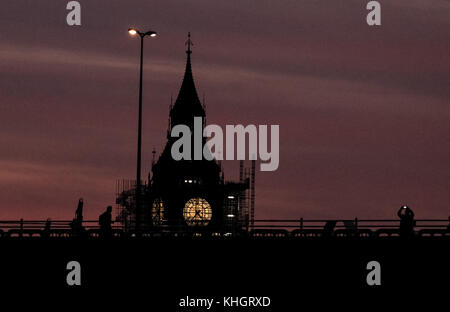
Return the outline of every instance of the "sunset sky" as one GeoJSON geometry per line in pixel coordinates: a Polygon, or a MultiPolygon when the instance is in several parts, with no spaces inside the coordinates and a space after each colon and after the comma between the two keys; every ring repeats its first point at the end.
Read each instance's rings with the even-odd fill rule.
{"type": "MultiPolygon", "coordinates": [[[[128,35],[128,26],[157,31],[160,36],[144,40],[143,176],[150,170],[153,147],[160,153],[165,143],[170,99],[177,96],[184,72],[186,34],[191,31],[193,44],[192,65],[198,94],[206,97],[207,124],[278,124],[280,128],[280,165],[276,172],[256,172],[256,218],[395,218],[397,209],[407,203],[419,218],[447,218],[450,214],[450,3],[446,0],[381,0],[381,27],[369,27],[366,23],[366,0],[265,0],[193,1],[177,0],[145,1],[79,0],[82,7],[81,27],[66,25],[66,1],[13,0],[2,3],[0,13],[0,206],[0,219],[72,219],[79,196],[85,199],[85,219],[96,219],[105,206],[114,204],[116,179],[133,178],[135,174],[139,65],[139,40],[128,35]]],[[[225,179],[238,179],[238,162],[227,161],[225,165],[225,179]]]]}

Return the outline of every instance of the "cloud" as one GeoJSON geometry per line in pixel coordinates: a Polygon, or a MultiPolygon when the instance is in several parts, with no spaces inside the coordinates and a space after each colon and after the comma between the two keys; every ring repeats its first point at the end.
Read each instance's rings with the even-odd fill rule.
{"type": "MultiPolygon", "coordinates": [[[[76,29],[65,24],[66,6],[57,1],[32,1],[16,0],[4,4],[1,11],[0,74],[0,142],[3,147],[0,153],[1,208],[0,218],[38,217],[47,216],[71,218],[78,196],[84,196],[89,207],[87,211],[93,219],[106,205],[114,202],[114,183],[116,178],[133,176],[135,169],[135,140],[138,76],[139,42],[126,34],[129,24],[159,31],[160,37],[145,43],[144,114],[144,170],[149,170],[152,148],[159,150],[164,146],[170,95],[176,96],[182,79],[185,59],[184,44],[187,31],[192,31],[194,41],[193,70],[200,97],[206,92],[208,123],[280,124],[281,141],[280,170],[270,175],[257,175],[257,215],[263,217],[392,216],[391,209],[406,201],[419,210],[417,215],[434,217],[444,215],[448,198],[448,146],[450,59],[449,1],[439,0],[404,0],[382,3],[382,27],[376,29],[365,26],[366,2],[357,0],[341,1],[171,1],[92,1],[83,5],[82,26],[76,29]]],[[[232,176],[236,171],[226,168],[226,176],[232,176]]]]}

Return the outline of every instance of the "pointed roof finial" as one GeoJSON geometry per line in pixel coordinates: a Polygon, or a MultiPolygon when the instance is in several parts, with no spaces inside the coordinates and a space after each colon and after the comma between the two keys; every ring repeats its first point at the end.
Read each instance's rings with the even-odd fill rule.
{"type": "Polygon", "coordinates": [[[186,51],[187,55],[185,72],[181,86],[177,97],[170,112],[170,116],[171,128],[179,124],[187,124],[193,120],[192,117],[197,116],[205,117],[205,111],[198,96],[195,85],[191,65],[191,48],[193,44],[190,38],[190,31],[186,43],[187,47],[186,51]]]}
{"type": "Polygon", "coordinates": [[[191,37],[190,32],[188,32],[188,38],[185,44],[186,44],[188,48],[186,52],[187,54],[191,54],[192,53],[191,48],[192,45],[193,47],[193,44],[190,37],[191,37]]]}

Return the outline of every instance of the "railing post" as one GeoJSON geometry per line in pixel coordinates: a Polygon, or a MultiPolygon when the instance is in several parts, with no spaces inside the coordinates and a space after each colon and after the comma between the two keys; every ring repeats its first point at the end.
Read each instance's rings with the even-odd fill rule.
{"type": "Polygon", "coordinates": [[[20,221],[20,232],[19,236],[21,237],[23,236],[24,222],[23,218],[21,218],[20,221]]]}
{"type": "Polygon", "coordinates": [[[358,218],[355,218],[354,220],[355,226],[356,231],[358,228],[358,218]]]}
{"type": "MultiPolygon", "coordinates": [[[[303,230],[303,218],[301,218],[300,221],[300,230],[303,230]]],[[[449,218],[450,220],[450,217],[449,218]]]]}

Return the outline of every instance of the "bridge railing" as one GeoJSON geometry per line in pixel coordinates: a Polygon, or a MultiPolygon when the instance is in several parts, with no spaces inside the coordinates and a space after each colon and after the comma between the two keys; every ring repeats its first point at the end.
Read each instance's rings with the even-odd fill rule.
{"type": "MultiPolygon", "coordinates": [[[[254,237],[279,237],[283,236],[300,237],[316,237],[331,233],[335,236],[358,236],[362,237],[375,236],[398,236],[400,223],[399,219],[343,219],[339,220],[307,219],[272,219],[256,220],[243,230],[254,237]]],[[[32,237],[37,236],[62,237],[77,236],[81,233],[71,227],[72,221],[62,220],[51,220],[50,222],[41,220],[21,220],[0,221],[0,237],[32,237]]],[[[450,235],[450,217],[446,219],[416,219],[414,230],[420,236],[450,235]]],[[[141,227],[140,233],[145,237],[150,236],[183,236],[187,233],[185,226],[162,226],[157,229],[141,227]]],[[[99,237],[100,231],[97,220],[86,220],[82,222],[83,234],[93,237],[99,237]]],[[[116,222],[112,227],[114,236],[135,236],[135,231],[126,229],[134,229],[132,224],[126,228],[116,222]]],[[[195,236],[201,232],[202,228],[189,228],[189,233],[195,236]]],[[[237,232],[229,233],[222,231],[216,236],[232,236],[237,232]]]]}
{"type": "MultiPolygon", "coordinates": [[[[251,228],[250,235],[254,237],[328,237],[332,236],[337,237],[385,237],[400,236],[400,220],[386,219],[360,219],[330,220],[310,220],[301,218],[297,220],[255,220],[251,228]]],[[[450,217],[447,219],[416,219],[413,234],[415,236],[450,236],[450,217]]]]}
{"type": "MultiPolygon", "coordinates": [[[[0,219],[0,229],[44,229],[48,221],[36,220],[13,220],[1,221],[0,219]]],[[[51,229],[71,229],[72,221],[60,220],[51,220],[50,223],[51,229]]],[[[99,229],[98,221],[94,220],[85,220],[82,222],[82,226],[87,229],[99,229]]],[[[121,229],[123,227],[120,225],[112,225],[113,228],[121,229]]]]}
{"type": "MultiPolygon", "coordinates": [[[[336,222],[335,229],[346,229],[354,227],[361,229],[395,228],[399,227],[400,223],[400,219],[357,219],[359,218],[351,219],[305,219],[301,218],[299,219],[280,219],[282,220],[273,219],[255,220],[252,228],[257,229],[323,229],[328,222],[336,222]]],[[[450,217],[447,219],[415,219],[415,229],[428,228],[446,228],[450,223],[450,217]]]]}

